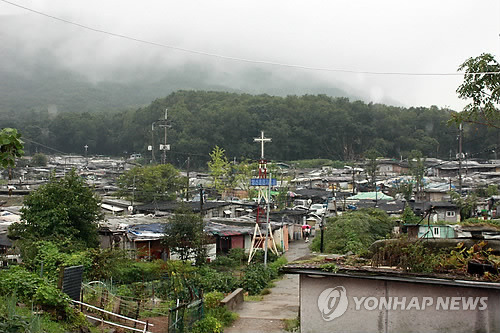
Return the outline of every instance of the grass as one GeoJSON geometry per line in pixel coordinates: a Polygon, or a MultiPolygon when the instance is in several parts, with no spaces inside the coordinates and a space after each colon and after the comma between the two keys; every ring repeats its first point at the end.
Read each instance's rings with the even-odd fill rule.
{"type": "Polygon", "coordinates": [[[287,319],[285,319],[283,320],[284,324],[284,329],[288,332],[299,332],[300,330],[300,321],[298,317],[297,318],[287,319]]]}
{"type": "Polygon", "coordinates": [[[303,260],[293,261],[292,264],[310,264],[324,262],[327,257],[326,255],[321,255],[317,256],[313,256],[309,258],[303,260]]]}
{"type": "Polygon", "coordinates": [[[263,300],[263,295],[244,295],[244,301],[253,302],[259,302],[263,300]]]}
{"type": "Polygon", "coordinates": [[[270,294],[271,292],[270,288],[266,288],[262,290],[260,294],[261,295],[263,296],[266,295],[270,294]]]}

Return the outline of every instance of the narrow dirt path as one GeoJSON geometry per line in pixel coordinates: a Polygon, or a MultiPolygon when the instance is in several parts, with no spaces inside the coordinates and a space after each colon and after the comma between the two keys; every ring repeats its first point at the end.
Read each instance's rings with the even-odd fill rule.
{"type": "MultiPolygon", "coordinates": [[[[283,319],[290,319],[298,317],[299,305],[299,296],[298,275],[285,274],[281,280],[277,281],[272,289],[270,294],[264,296],[263,300],[258,302],[245,302],[237,312],[240,316],[238,320],[234,322],[232,326],[225,329],[224,332],[229,333],[248,333],[259,332],[272,333],[285,332],[283,328],[283,319]]],[[[289,251],[284,254],[289,262],[297,259],[310,253],[308,247],[309,243],[308,244],[301,240],[290,243],[289,251]]]]}

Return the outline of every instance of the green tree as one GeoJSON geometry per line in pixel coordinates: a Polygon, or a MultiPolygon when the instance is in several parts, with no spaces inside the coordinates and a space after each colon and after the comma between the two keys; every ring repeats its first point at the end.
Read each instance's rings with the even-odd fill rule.
{"type": "Polygon", "coordinates": [[[250,191],[251,187],[250,182],[251,184],[251,178],[257,173],[258,165],[256,162],[252,162],[251,160],[246,159],[237,164],[233,165],[232,169],[233,173],[231,186],[238,187],[246,191],[250,191]]]}
{"type": "Polygon", "coordinates": [[[476,194],[470,194],[466,197],[462,197],[458,192],[451,191],[450,194],[451,200],[460,210],[460,220],[463,221],[474,216],[478,201],[476,194]]]}
{"type": "Polygon", "coordinates": [[[34,166],[46,166],[48,162],[48,159],[46,155],[41,153],[37,153],[33,155],[31,159],[31,164],[34,166]]]}
{"type": "Polygon", "coordinates": [[[209,154],[211,159],[208,163],[208,167],[212,178],[213,186],[219,194],[222,194],[226,188],[226,182],[228,178],[230,171],[230,164],[226,158],[224,149],[217,146],[216,145],[210,154],[209,154]]]}
{"type": "MultiPolygon", "coordinates": [[[[362,209],[362,210],[350,212],[327,220],[324,238],[324,248],[326,253],[338,253],[342,254],[350,251],[354,253],[363,254],[374,241],[386,237],[392,230],[395,223],[390,219],[386,213],[378,209],[362,209]]],[[[319,251],[320,245],[320,241],[319,237],[315,237],[311,246],[311,250],[319,251]]]]}
{"type": "Polygon", "coordinates": [[[457,123],[467,122],[472,123],[481,124],[496,128],[500,128],[500,115],[498,109],[500,98],[500,75],[497,74],[500,72],[500,64],[495,60],[494,56],[488,53],[484,53],[477,57],[467,59],[458,69],[460,71],[465,71],[464,81],[457,90],[459,97],[468,100],[473,100],[461,112],[453,114],[452,120],[457,123]]]}
{"type": "Polygon", "coordinates": [[[57,179],[53,175],[48,183],[41,186],[25,198],[23,208],[21,209],[22,221],[11,225],[9,229],[9,237],[20,239],[25,244],[37,240],[47,240],[64,241],[74,244],[75,246],[94,247],[98,246],[97,222],[103,219],[103,215],[101,211],[99,198],[77,173],[74,169],[61,179],[57,179]]]}
{"type": "Polygon", "coordinates": [[[176,192],[184,186],[185,181],[176,168],[170,164],[164,164],[160,165],[152,165],[140,167],[135,167],[125,172],[118,180],[118,185],[120,189],[118,193],[120,196],[124,196],[130,199],[145,202],[152,202],[156,200],[172,200],[176,198],[176,192]]]}
{"type": "Polygon", "coordinates": [[[0,131],[0,167],[5,168],[13,168],[15,165],[15,159],[24,155],[23,147],[23,142],[21,139],[21,134],[16,131],[18,130],[11,128],[5,128],[0,131]]]}
{"type": "Polygon", "coordinates": [[[415,215],[413,211],[409,205],[406,205],[404,210],[403,212],[402,219],[405,224],[414,224],[418,223],[421,219],[415,215]]]}
{"type": "Polygon", "coordinates": [[[488,197],[490,197],[494,195],[499,195],[499,192],[498,185],[494,184],[489,184],[486,193],[488,197]]]}
{"type": "Polygon", "coordinates": [[[178,254],[183,261],[193,258],[195,259],[196,263],[200,264],[206,261],[207,251],[205,246],[207,243],[207,236],[204,231],[204,225],[203,218],[199,215],[194,213],[186,208],[179,208],[169,220],[165,227],[164,231],[165,235],[163,239],[163,244],[169,248],[170,252],[178,254]]]}

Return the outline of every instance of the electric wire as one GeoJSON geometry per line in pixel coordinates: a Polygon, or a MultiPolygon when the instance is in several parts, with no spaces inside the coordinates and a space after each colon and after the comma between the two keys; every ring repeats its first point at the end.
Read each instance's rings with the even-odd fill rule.
{"type": "Polygon", "coordinates": [[[396,76],[453,76],[476,75],[499,75],[500,72],[493,72],[489,71],[483,72],[446,72],[436,73],[398,72],[376,71],[367,71],[343,69],[339,68],[318,67],[271,61],[237,57],[203,51],[150,41],[118,33],[108,31],[96,28],[76,22],[67,20],[59,17],[36,10],[7,0],[0,0],[2,2],[39,15],[61,22],[99,33],[140,43],[173,50],[209,57],[232,61],[255,64],[275,66],[298,69],[304,70],[328,72],[355,74],[377,75],[396,76]]]}

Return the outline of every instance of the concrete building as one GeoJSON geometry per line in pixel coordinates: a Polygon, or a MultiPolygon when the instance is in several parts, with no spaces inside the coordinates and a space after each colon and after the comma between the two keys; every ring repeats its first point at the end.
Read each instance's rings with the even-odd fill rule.
{"type": "Polygon", "coordinates": [[[300,320],[301,333],[338,332],[364,333],[373,332],[396,333],[404,332],[408,333],[417,332],[435,333],[450,332],[458,333],[483,332],[500,332],[500,283],[468,281],[405,274],[391,270],[362,268],[356,269],[340,269],[335,272],[329,272],[318,267],[302,264],[285,266],[285,272],[291,274],[299,274],[300,320]]]}

